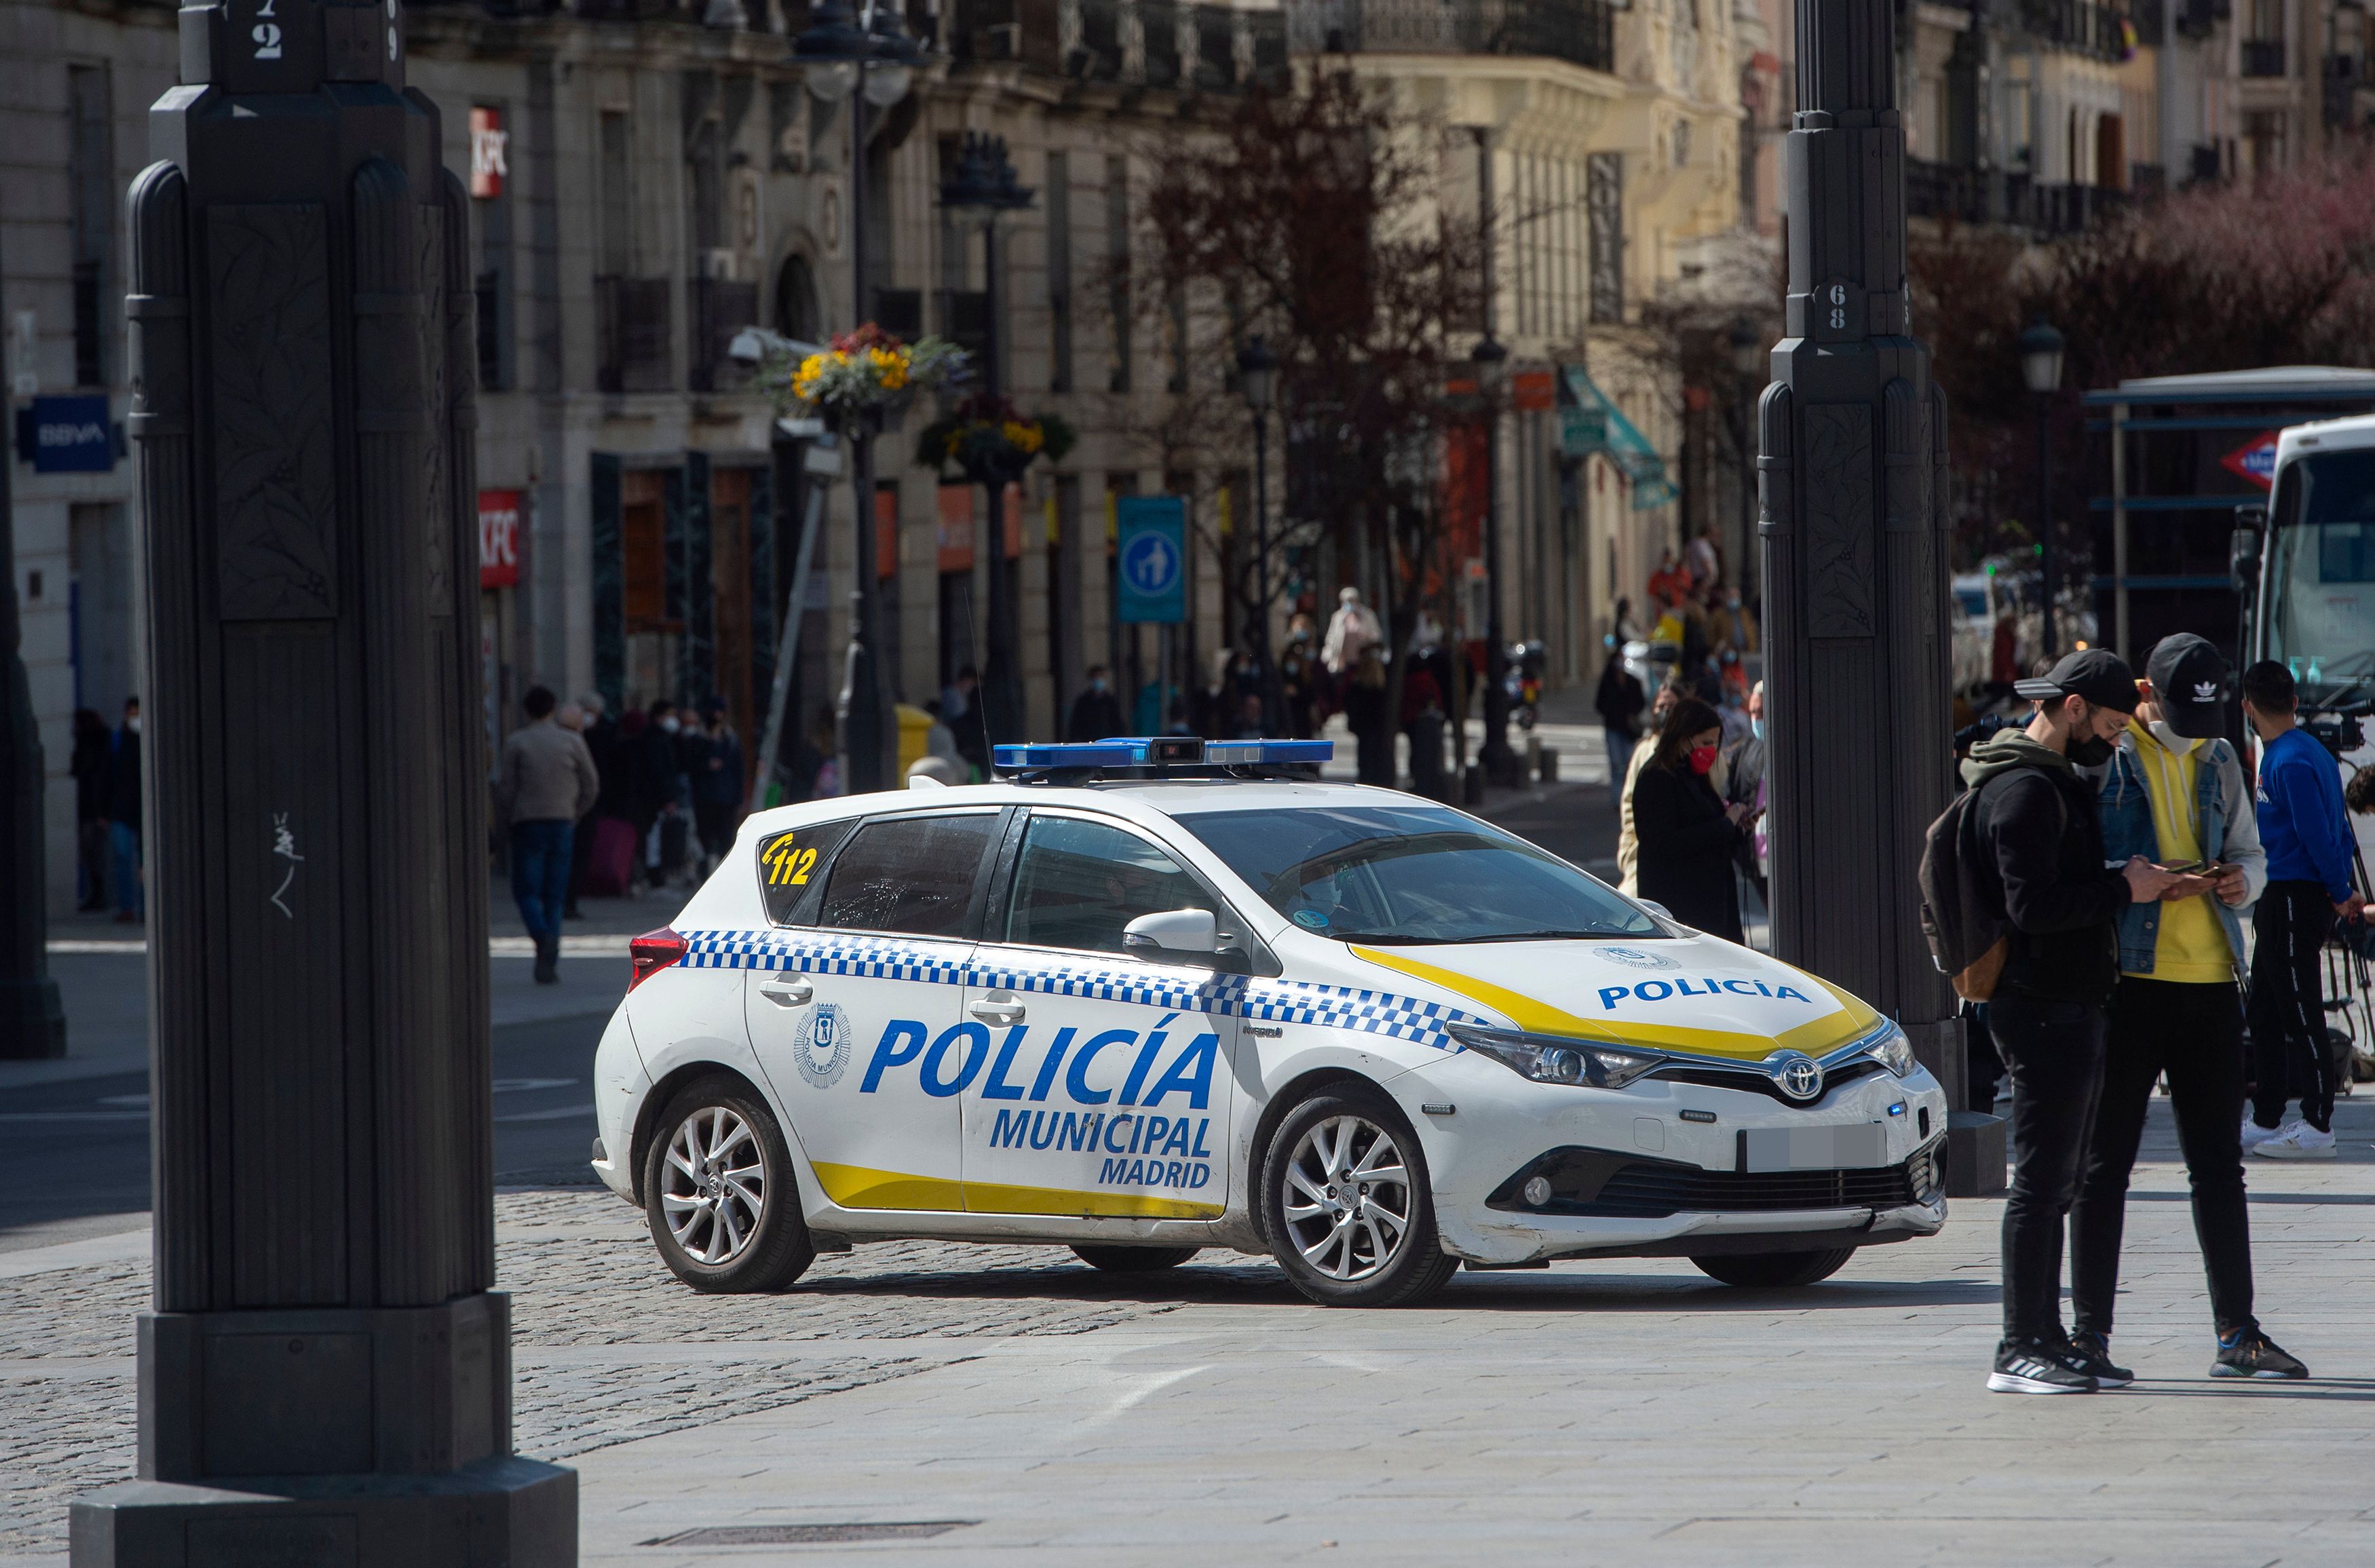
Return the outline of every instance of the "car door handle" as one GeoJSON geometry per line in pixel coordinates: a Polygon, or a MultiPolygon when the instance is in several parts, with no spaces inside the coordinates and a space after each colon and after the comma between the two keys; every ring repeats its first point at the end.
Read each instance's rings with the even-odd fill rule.
{"type": "Polygon", "coordinates": [[[791,975],[762,981],[758,987],[761,994],[780,1006],[790,1008],[807,1005],[813,997],[813,985],[806,976],[791,975]]]}
{"type": "Polygon", "coordinates": [[[969,1010],[973,1017],[986,1023],[1000,1025],[1010,1025],[1022,1022],[1025,1016],[1025,1005],[1019,1000],[1000,1001],[987,996],[970,1003],[969,1010]]]}

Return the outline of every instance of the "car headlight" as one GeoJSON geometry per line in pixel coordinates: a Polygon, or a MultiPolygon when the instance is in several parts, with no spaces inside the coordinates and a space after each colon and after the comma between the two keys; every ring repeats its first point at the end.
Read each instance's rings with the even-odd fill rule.
{"type": "Polygon", "coordinates": [[[1901,1079],[1909,1076],[1919,1065],[1909,1041],[1901,1029],[1892,1021],[1865,1046],[1865,1054],[1877,1060],[1895,1076],[1901,1079]]]}
{"type": "Polygon", "coordinates": [[[1497,1061],[1520,1076],[1536,1082],[1614,1089],[1624,1087],[1651,1070],[1664,1059],[1660,1054],[1621,1048],[1595,1042],[1532,1035],[1471,1025],[1451,1025],[1447,1032],[1467,1048],[1497,1061]]]}

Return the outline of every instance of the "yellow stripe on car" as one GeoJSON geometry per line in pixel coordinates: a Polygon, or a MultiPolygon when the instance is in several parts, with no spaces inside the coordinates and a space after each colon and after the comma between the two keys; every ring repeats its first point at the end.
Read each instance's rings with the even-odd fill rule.
{"type": "Polygon", "coordinates": [[[1516,1028],[1528,1032],[1605,1042],[1613,1045],[1629,1043],[1758,1061],[1778,1050],[1791,1049],[1819,1055],[1858,1036],[1877,1021],[1878,1014],[1857,998],[1817,976],[1806,975],[1840,1003],[1843,1009],[1773,1035],[1676,1024],[1590,1020],[1473,975],[1407,957],[1355,945],[1351,950],[1368,961],[1445,987],[1509,1018],[1516,1028]]]}
{"type": "Polygon", "coordinates": [[[957,1181],[818,1161],[812,1166],[828,1199],[843,1208],[1200,1220],[1215,1219],[1223,1213],[1223,1206],[1124,1193],[1081,1191],[957,1181]]]}

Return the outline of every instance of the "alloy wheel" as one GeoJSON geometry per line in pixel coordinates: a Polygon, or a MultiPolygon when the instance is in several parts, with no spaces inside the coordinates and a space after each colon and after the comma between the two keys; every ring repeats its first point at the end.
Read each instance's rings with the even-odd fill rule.
{"type": "Polygon", "coordinates": [[[712,1105],[696,1110],[680,1123],[666,1151],[662,1209],[676,1244],[692,1260],[711,1267],[725,1265],[740,1256],[757,1234],[765,1206],[766,1187],[763,1152],[750,1125],[730,1107],[712,1105]]]}
{"type": "Polygon", "coordinates": [[[1282,1213],[1292,1243],[1310,1267],[1330,1279],[1348,1282],[1370,1279],[1393,1262],[1409,1236],[1412,1207],[1411,1179],[1401,1153],[1388,1131],[1364,1118],[1344,1114],[1317,1122],[1306,1132],[1284,1167],[1282,1213]]]}

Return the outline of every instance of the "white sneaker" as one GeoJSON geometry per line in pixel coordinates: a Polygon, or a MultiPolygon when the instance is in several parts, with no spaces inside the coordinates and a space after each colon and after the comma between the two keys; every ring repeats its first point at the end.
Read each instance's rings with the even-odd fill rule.
{"type": "Polygon", "coordinates": [[[2331,1131],[2321,1132],[2303,1121],[2295,1121],[2252,1146],[2251,1152],[2264,1158],[2293,1160],[2332,1160],[2336,1158],[2335,1138],[2331,1131]]]}
{"type": "Polygon", "coordinates": [[[2240,1130],[2241,1149],[2248,1154],[2260,1144],[2277,1136],[2281,1128],[2263,1127],[2257,1124],[2251,1112],[2247,1110],[2243,1114],[2240,1130]]]}

